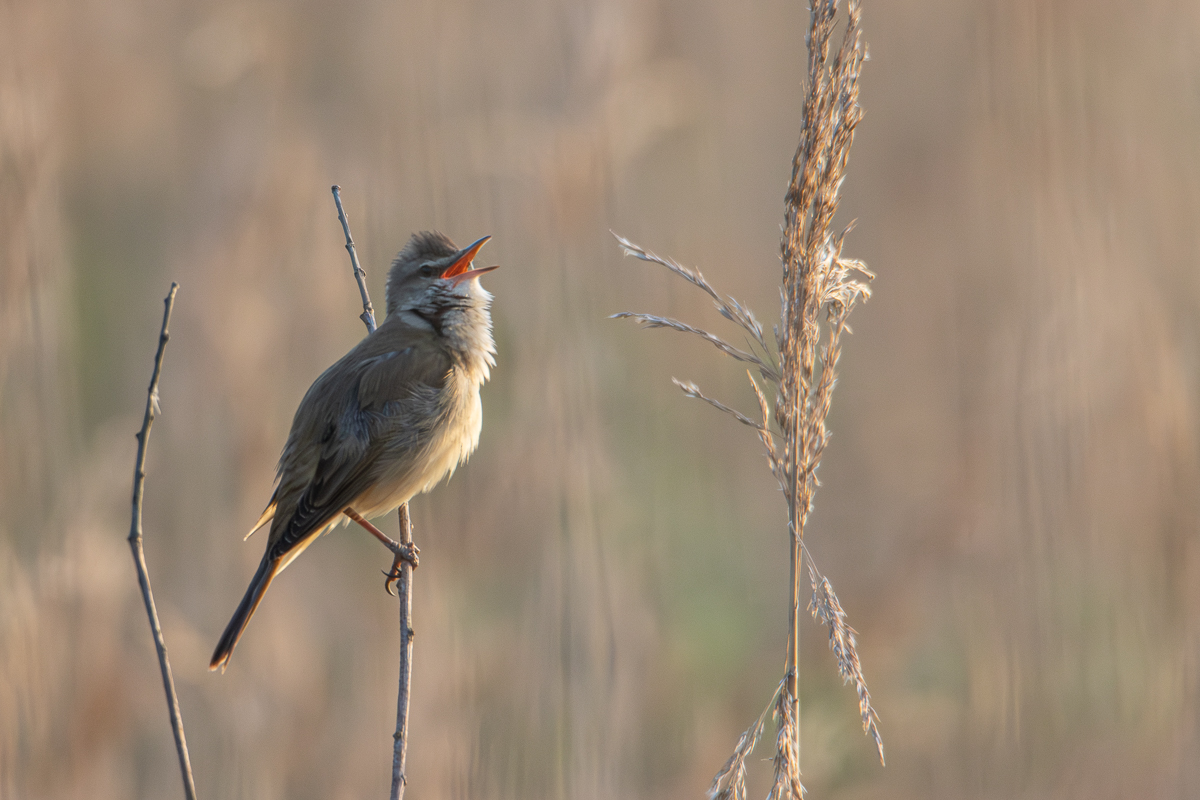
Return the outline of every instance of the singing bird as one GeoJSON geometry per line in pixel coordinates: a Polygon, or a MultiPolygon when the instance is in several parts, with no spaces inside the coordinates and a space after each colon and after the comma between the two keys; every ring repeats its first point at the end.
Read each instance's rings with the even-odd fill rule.
{"type": "MultiPolygon", "coordinates": [[[[473,268],[473,259],[490,236],[460,250],[441,232],[415,233],[392,263],[386,282],[386,321],[314,381],[298,407],[277,470],[276,487],[268,505],[249,535],[269,524],[266,551],[246,593],[216,646],[209,669],[225,669],[234,649],[274,577],[321,534],[351,517],[386,540],[363,519],[382,515],[433,487],[467,459],[477,446],[483,421],[479,389],[489,377],[495,353],[490,312],[491,295],[480,286],[479,277],[497,267],[473,268]]],[[[400,553],[388,581],[395,578],[401,557],[412,559],[412,553],[400,553]]]]}

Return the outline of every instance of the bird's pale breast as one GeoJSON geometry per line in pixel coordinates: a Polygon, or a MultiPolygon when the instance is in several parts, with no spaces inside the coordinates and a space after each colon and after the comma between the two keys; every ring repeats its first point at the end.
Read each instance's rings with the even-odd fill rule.
{"type": "Polygon", "coordinates": [[[440,422],[432,427],[431,433],[418,458],[412,460],[396,459],[397,469],[383,476],[351,505],[367,518],[386,513],[420,493],[431,489],[468,458],[477,446],[482,426],[482,408],[479,395],[480,381],[461,368],[454,368],[438,400],[440,422]]]}

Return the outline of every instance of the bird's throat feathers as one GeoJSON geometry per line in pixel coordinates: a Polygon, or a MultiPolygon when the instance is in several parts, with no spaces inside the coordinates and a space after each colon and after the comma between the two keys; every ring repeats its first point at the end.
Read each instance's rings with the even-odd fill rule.
{"type": "Polygon", "coordinates": [[[399,310],[402,319],[409,324],[432,331],[450,351],[456,362],[465,368],[480,383],[488,380],[494,361],[495,349],[490,311],[491,296],[475,279],[455,287],[447,283],[433,286],[423,297],[399,310]]]}

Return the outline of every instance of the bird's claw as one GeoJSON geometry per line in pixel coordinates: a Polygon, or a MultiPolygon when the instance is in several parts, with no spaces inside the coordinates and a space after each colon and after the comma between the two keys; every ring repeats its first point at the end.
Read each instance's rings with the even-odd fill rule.
{"type": "Polygon", "coordinates": [[[386,576],[385,583],[385,589],[389,595],[396,596],[391,588],[401,576],[401,566],[403,562],[408,562],[415,570],[419,565],[419,549],[414,543],[402,544],[397,543],[396,547],[393,551],[395,555],[391,570],[383,572],[386,576]]]}

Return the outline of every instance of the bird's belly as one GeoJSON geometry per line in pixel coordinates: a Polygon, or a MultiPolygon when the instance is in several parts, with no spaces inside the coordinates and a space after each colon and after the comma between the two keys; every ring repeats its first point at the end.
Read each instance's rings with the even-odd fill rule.
{"type": "Polygon", "coordinates": [[[477,445],[482,424],[482,411],[477,387],[473,391],[465,392],[462,402],[452,403],[442,423],[436,426],[418,458],[405,464],[406,459],[397,459],[397,468],[383,476],[351,505],[365,517],[380,516],[389,512],[419,493],[429,491],[467,458],[477,445]]]}

